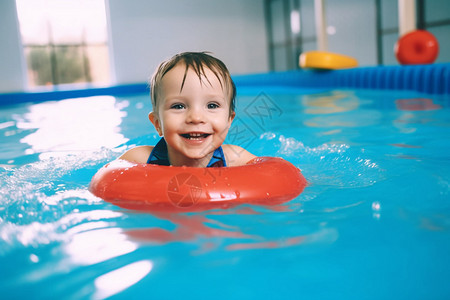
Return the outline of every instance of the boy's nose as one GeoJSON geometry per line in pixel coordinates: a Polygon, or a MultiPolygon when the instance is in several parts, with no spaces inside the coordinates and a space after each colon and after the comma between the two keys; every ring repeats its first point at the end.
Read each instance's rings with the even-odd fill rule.
{"type": "Polygon", "coordinates": [[[204,121],[204,117],[200,109],[196,108],[193,108],[189,109],[186,120],[187,123],[192,123],[196,124],[197,123],[201,123],[204,121]]]}

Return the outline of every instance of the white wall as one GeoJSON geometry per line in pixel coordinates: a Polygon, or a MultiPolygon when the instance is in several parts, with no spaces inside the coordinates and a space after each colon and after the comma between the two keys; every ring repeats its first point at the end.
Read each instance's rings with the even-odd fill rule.
{"type": "Polygon", "coordinates": [[[18,25],[16,7],[14,0],[6,0],[0,1],[0,46],[1,44],[0,53],[0,92],[7,92],[22,91],[25,86],[25,74],[24,76],[25,69],[22,61],[23,57],[20,39],[20,35],[18,25]]]}
{"type": "Polygon", "coordinates": [[[179,52],[188,51],[210,51],[227,65],[232,74],[263,72],[268,72],[268,54],[264,13],[263,0],[191,0],[187,1],[171,0],[162,1],[156,0],[109,0],[110,44],[113,54],[111,59],[115,70],[116,83],[129,83],[146,81],[160,62],[179,52]]]}
{"type": "Polygon", "coordinates": [[[333,26],[336,30],[335,34],[328,35],[328,39],[329,51],[348,55],[356,58],[361,66],[373,65],[377,65],[376,28],[375,1],[347,0],[328,0],[326,10],[327,20],[328,26],[333,26]]]}

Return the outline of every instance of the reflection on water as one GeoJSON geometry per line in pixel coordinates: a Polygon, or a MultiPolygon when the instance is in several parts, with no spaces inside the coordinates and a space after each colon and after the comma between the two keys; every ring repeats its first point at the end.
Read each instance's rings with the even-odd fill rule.
{"type": "Polygon", "coordinates": [[[303,122],[307,127],[329,128],[333,129],[318,133],[321,136],[340,133],[342,127],[346,128],[350,127],[369,126],[377,123],[381,117],[381,113],[370,110],[364,110],[361,105],[370,103],[373,100],[364,100],[356,96],[353,92],[347,91],[331,91],[326,93],[307,95],[303,96],[302,101],[301,100],[306,115],[314,115],[311,117],[307,117],[303,122]],[[358,114],[349,114],[350,112],[358,110],[358,114]]]}
{"type": "Polygon", "coordinates": [[[304,112],[307,114],[329,114],[350,111],[357,109],[360,105],[360,99],[355,96],[352,92],[332,91],[326,93],[307,95],[303,96],[302,101],[302,105],[305,107],[304,112]]]}
{"type": "Polygon", "coordinates": [[[94,299],[104,299],[112,296],[118,293],[135,284],[145,277],[152,270],[153,266],[153,262],[150,260],[141,260],[143,261],[138,261],[105,274],[95,279],[95,286],[97,290],[94,295],[94,299]]]}
{"type": "Polygon", "coordinates": [[[432,99],[426,98],[412,98],[410,99],[398,99],[395,101],[397,108],[397,109],[405,111],[420,111],[437,110],[442,108],[442,106],[435,104],[432,99]]]}
{"type": "Polygon", "coordinates": [[[394,120],[393,125],[398,128],[401,133],[406,134],[411,134],[416,132],[419,124],[425,124],[433,121],[432,115],[437,111],[442,109],[442,106],[434,103],[432,99],[428,98],[410,98],[408,99],[396,99],[395,102],[396,107],[400,113],[398,117],[394,120]]]}
{"type": "MultiPolygon", "coordinates": [[[[137,249],[136,244],[130,241],[128,241],[122,230],[118,228],[111,228],[111,224],[105,224],[105,222],[100,222],[99,226],[110,227],[110,228],[104,228],[96,229],[74,234],[71,239],[64,248],[67,255],[69,255],[71,262],[76,265],[89,265],[97,263],[132,252],[137,249]]],[[[97,225],[93,221],[89,225],[97,225]]]]}
{"type": "MultiPolygon", "coordinates": [[[[244,231],[250,229],[237,226],[232,226],[215,220],[213,216],[249,216],[253,215],[256,219],[264,217],[264,212],[259,212],[249,207],[238,209],[207,212],[203,215],[161,214],[151,214],[161,219],[167,220],[176,225],[175,229],[171,230],[155,227],[130,230],[125,233],[132,241],[148,243],[155,245],[164,245],[168,243],[179,242],[195,242],[199,243],[199,248],[191,252],[192,255],[198,255],[221,250],[223,242],[229,240],[224,249],[230,251],[234,250],[265,249],[281,248],[311,244],[334,243],[338,237],[338,232],[333,228],[320,228],[316,231],[301,235],[291,235],[284,233],[277,238],[264,236],[244,231]],[[208,240],[201,242],[199,241],[204,239],[208,240]]],[[[286,206],[281,206],[286,213],[298,214],[286,206]]],[[[266,213],[270,213],[271,207],[266,207],[266,213]]],[[[279,207],[274,207],[275,211],[279,211],[279,207]]]]}
{"type": "Polygon", "coordinates": [[[122,109],[128,105],[127,101],[117,102],[115,98],[111,96],[97,96],[87,98],[69,99],[56,102],[48,102],[30,105],[28,113],[14,116],[17,128],[24,130],[33,130],[19,141],[31,145],[31,147],[26,154],[45,152],[51,152],[54,156],[58,151],[65,155],[74,151],[94,150],[103,147],[111,148],[128,141],[120,132],[120,125],[126,114],[122,109]]]}

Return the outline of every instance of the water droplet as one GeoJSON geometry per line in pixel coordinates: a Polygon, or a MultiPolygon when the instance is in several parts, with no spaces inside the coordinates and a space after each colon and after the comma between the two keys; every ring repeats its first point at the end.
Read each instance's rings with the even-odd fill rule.
{"type": "Polygon", "coordinates": [[[29,256],[31,262],[35,263],[39,262],[39,257],[37,255],[33,254],[31,254],[30,257],[29,256]]]}
{"type": "Polygon", "coordinates": [[[381,205],[378,201],[374,201],[372,204],[372,210],[377,212],[381,210],[381,205]]]}

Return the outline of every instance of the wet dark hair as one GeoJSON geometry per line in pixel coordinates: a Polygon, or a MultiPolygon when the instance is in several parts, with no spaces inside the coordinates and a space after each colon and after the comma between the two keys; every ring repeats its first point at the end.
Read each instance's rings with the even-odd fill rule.
{"type": "Polygon", "coordinates": [[[202,75],[210,84],[210,82],[205,73],[205,68],[210,69],[220,82],[222,89],[225,89],[229,96],[230,104],[230,115],[234,112],[235,108],[236,87],[225,64],[220,60],[208,54],[210,52],[183,52],[185,53],[180,53],[165,61],[160,64],[151,78],[150,83],[151,98],[153,109],[156,113],[158,110],[159,98],[159,88],[162,80],[166,73],[180,63],[185,64],[185,71],[180,91],[183,89],[188,70],[192,68],[202,83],[202,75]]]}

